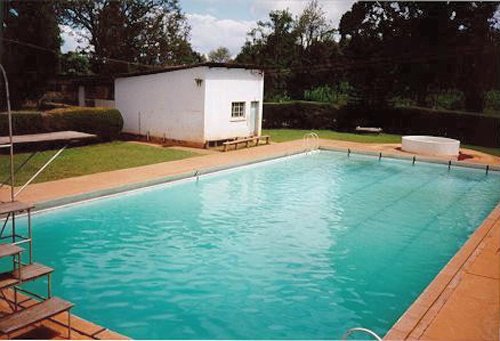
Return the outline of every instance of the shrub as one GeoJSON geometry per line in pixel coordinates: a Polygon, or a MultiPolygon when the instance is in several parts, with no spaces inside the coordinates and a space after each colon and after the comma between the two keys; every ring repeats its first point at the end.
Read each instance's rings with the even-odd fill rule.
{"type": "Polygon", "coordinates": [[[337,128],[337,119],[336,119],[339,108],[331,104],[299,101],[284,103],[264,103],[263,126],[266,129],[277,129],[281,128],[298,129],[333,129],[337,128]]]}
{"type": "Polygon", "coordinates": [[[292,101],[291,97],[289,96],[285,93],[286,94],[277,94],[268,98],[267,101],[271,103],[284,103],[292,101]]]}
{"type": "Polygon", "coordinates": [[[500,115],[500,90],[491,90],[487,92],[485,100],[485,111],[493,113],[497,115],[500,115]]]}
{"type": "Polygon", "coordinates": [[[322,86],[314,88],[310,90],[305,90],[304,93],[304,99],[308,101],[311,101],[327,103],[333,103],[335,98],[334,91],[334,90],[327,85],[326,86],[322,86]]]}
{"type": "Polygon", "coordinates": [[[462,91],[453,89],[449,89],[429,94],[426,98],[426,102],[427,106],[438,109],[453,110],[460,110],[464,108],[465,97],[462,91]]]}
{"type": "Polygon", "coordinates": [[[46,128],[51,131],[72,130],[95,134],[106,139],[111,139],[116,137],[121,131],[123,127],[123,119],[118,109],[106,108],[74,107],[68,108],[56,109],[48,111],[43,114],[46,128]]]}
{"type": "MultiPolygon", "coordinates": [[[[42,115],[40,112],[29,112],[14,111],[12,114],[13,132],[15,135],[28,134],[43,132],[47,131],[44,126],[42,115]]],[[[0,113],[0,136],[5,136],[9,134],[8,125],[8,116],[6,112],[4,113],[0,113]]]]}
{"type": "Polygon", "coordinates": [[[410,98],[401,96],[396,96],[392,98],[391,98],[389,102],[391,106],[392,105],[398,107],[404,107],[413,106],[417,105],[416,101],[410,98]]]}
{"type": "Polygon", "coordinates": [[[308,90],[304,90],[304,99],[307,101],[311,101],[318,102],[335,104],[340,105],[345,105],[349,98],[349,93],[352,87],[346,82],[342,82],[334,88],[327,85],[318,87],[308,90]]]}
{"type": "MultiPolygon", "coordinates": [[[[79,131],[98,135],[105,139],[110,139],[115,137],[120,133],[123,126],[123,120],[119,111],[115,109],[105,108],[72,107],[70,108],[57,109],[45,112],[12,112],[13,126],[13,131],[15,135],[42,133],[54,131],[69,130],[79,131]]],[[[7,113],[0,113],[0,136],[8,135],[8,118],[7,113]]]]}

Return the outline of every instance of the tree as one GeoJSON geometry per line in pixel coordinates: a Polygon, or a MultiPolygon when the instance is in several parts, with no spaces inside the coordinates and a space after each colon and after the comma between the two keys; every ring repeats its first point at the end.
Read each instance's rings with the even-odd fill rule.
{"type": "Polygon", "coordinates": [[[340,52],[338,45],[334,38],[336,31],[331,24],[326,18],[326,14],[317,0],[312,0],[305,8],[296,20],[295,29],[298,39],[299,48],[298,53],[300,71],[293,72],[294,75],[290,81],[289,90],[291,95],[297,98],[303,96],[305,90],[314,88],[328,84],[334,87],[338,86],[341,81],[341,75],[334,70],[327,69],[323,70],[324,66],[329,64],[335,61],[339,58],[340,52]]]}
{"type": "MultiPolygon", "coordinates": [[[[25,99],[36,99],[43,91],[48,80],[58,73],[58,53],[60,46],[59,29],[54,11],[53,3],[49,1],[3,1],[4,11],[3,22],[0,28],[3,38],[0,51],[1,59],[9,78],[12,107],[20,107],[25,99]]],[[[2,105],[4,96],[1,96],[2,105]]]]}
{"type": "Polygon", "coordinates": [[[224,63],[230,62],[232,58],[231,57],[230,50],[225,47],[220,47],[216,49],[209,52],[208,56],[208,60],[211,62],[224,63]]]}
{"type": "Polygon", "coordinates": [[[70,51],[70,52],[61,55],[60,60],[61,58],[61,69],[59,73],[69,75],[87,75],[91,73],[90,68],[90,62],[86,54],[75,52],[70,51]]]}
{"type": "Polygon", "coordinates": [[[61,22],[78,30],[89,45],[88,53],[92,58],[93,68],[96,73],[108,73],[112,74],[139,69],[145,65],[164,65],[183,64],[197,62],[201,57],[192,48],[189,42],[190,28],[177,0],[126,0],[122,1],[106,0],[80,0],[62,1],[57,2],[61,22]]]}
{"type": "Polygon", "coordinates": [[[287,70],[292,66],[298,63],[298,54],[297,33],[295,29],[295,21],[289,10],[278,10],[270,12],[269,17],[269,21],[263,22],[261,21],[257,22],[257,27],[250,31],[246,42],[236,59],[238,62],[265,66],[274,68],[277,72],[267,74],[266,83],[266,96],[269,98],[287,96],[287,89],[289,80],[291,76],[287,70]]]}
{"type": "Polygon", "coordinates": [[[317,0],[312,0],[305,8],[299,17],[297,21],[295,29],[299,38],[299,44],[306,49],[316,43],[328,41],[333,41],[335,30],[326,18],[326,14],[317,0]]]}
{"type": "Polygon", "coordinates": [[[238,62],[248,63],[266,66],[273,69],[266,73],[266,98],[272,98],[287,97],[291,95],[295,98],[300,98],[304,95],[304,91],[313,87],[340,82],[338,75],[328,70],[318,70],[318,66],[329,64],[339,56],[340,52],[337,44],[334,39],[336,31],[327,19],[324,11],[317,0],[311,0],[301,14],[295,17],[287,10],[270,12],[268,21],[258,22],[256,27],[250,31],[246,42],[237,58],[238,62]]]}
{"type": "Polygon", "coordinates": [[[496,69],[498,66],[499,53],[497,35],[500,29],[499,20],[495,18],[495,14],[500,10],[500,6],[496,3],[482,2],[460,3],[454,4],[454,8],[456,15],[458,38],[456,42],[458,46],[465,50],[470,48],[470,52],[457,56],[456,81],[457,88],[461,90],[465,96],[465,109],[469,111],[478,112],[482,112],[484,108],[486,92],[492,88],[495,84],[498,73],[496,69]]]}
{"type": "Polygon", "coordinates": [[[423,105],[430,89],[458,88],[464,92],[466,110],[481,112],[484,106],[484,97],[486,90],[494,84],[496,63],[491,62],[495,57],[495,32],[498,28],[493,19],[499,4],[492,3],[464,2],[399,2],[373,3],[357,3],[342,17],[339,29],[342,36],[341,42],[343,53],[357,64],[350,77],[363,106],[383,104],[390,93],[403,92],[407,95],[414,96],[419,104],[423,105]]]}

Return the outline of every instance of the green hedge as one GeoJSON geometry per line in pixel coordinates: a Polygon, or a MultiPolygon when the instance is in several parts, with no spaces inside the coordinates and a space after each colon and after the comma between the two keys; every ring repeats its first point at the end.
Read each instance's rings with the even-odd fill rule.
{"type": "Polygon", "coordinates": [[[422,134],[444,136],[459,139],[462,143],[490,147],[500,147],[500,117],[497,117],[483,114],[446,110],[436,110],[428,108],[416,107],[396,107],[383,114],[377,115],[379,120],[378,123],[383,127],[386,132],[401,134],[422,134]]]}
{"type": "Polygon", "coordinates": [[[352,111],[346,106],[339,108],[332,105],[312,102],[290,102],[281,104],[269,103],[264,103],[263,124],[263,129],[278,129],[282,128],[295,129],[325,129],[345,131],[353,131],[357,125],[382,127],[386,133],[401,134],[420,134],[444,136],[460,139],[462,143],[490,147],[500,147],[500,117],[482,114],[445,110],[436,110],[419,107],[405,107],[387,108],[378,112],[368,109],[364,110],[352,111]]]}
{"type": "MultiPolygon", "coordinates": [[[[14,112],[12,116],[13,128],[14,134],[28,134],[42,132],[46,132],[43,121],[42,116],[40,112],[14,112]]],[[[8,117],[6,113],[0,113],[0,136],[5,136],[9,134],[8,123],[8,117]]]]}
{"type": "MultiPolygon", "coordinates": [[[[123,125],[123,120],[119,110],[108,108],[98,108],[72,107],[68,108],[56,109],[44,112],[13,112],[13,130],[15,135],[50,132],[54,131],[71,130],[95,134],[105,139],[111,139],[117,136],[121,132],[123,125]]],[[[4,136],[8,134],[8,120],[6,112],[0,115],[0,135],[4,136]]]]}
{"type": "Polygon", "coordinates": [[[115,138],[121,131],[123,127],[123,119],[118,109],[105,108],[71,107],[73,108],[68,108],[56,109],[49,111],[43,113],[44,119],[47,129],[51,131],[72,130],[94,134],[107,139],[115,138]]]}

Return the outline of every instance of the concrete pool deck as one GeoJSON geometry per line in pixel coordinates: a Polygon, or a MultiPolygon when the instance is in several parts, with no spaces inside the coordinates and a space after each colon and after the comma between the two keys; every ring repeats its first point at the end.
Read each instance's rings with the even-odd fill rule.
{"type": "MultiPolygon", "coordinates": [[[[500,204],[473,234],[467,242],[387,334],[385,339],[480,340],[499,340],[500,310],[499,290],[500,286],[500,204]]],[[[35,203],[42,207],[89,198],[95,195],[125,190],[131,186],[141,186],[145,184],[152,184],[199,171],[230,167],[301,152],[305,148],[302,140],[260,146],[256,148],[244,149],[222,153],[217,152],[186,159],[133,168],[71,178],[31,185],[18,199],[35,203]]],[[[320,139],[321,148],[329,149],[377,154],[381,152],[385,156],[411,159],[414,155],[399,150],[397,144],[370,144],[320,139]]],[[[500,158],[472,150],[461,150],[468,158],[464,161],[457,161],[452,164],[474,163],[478,167],[500,167],[500,158]]],[[[448,162],[447,158],[433,158],[417,156],[417,162],[428,161],[448,162]]],[[[0,192],[0,200],[8,200],[9,188],[3,188],[0,192]]],[[[79,331],[80,338],[92,338],[91,330],[86,332],[79,331]]],[[[55,328],[52,320],[41,324],[48,329],[55,328]]],[[[109,338],[120,334],[109,334],[109,338]]],[[[4,311],[0,305],[0,312],[4,311]]]]}

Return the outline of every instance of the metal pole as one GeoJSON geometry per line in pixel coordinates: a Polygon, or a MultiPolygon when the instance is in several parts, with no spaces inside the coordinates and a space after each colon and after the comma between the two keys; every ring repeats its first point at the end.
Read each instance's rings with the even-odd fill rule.
{"type": "Polygon", "coordinates": [[[31,213],[31,209],[29,209],[27,213],[28,213],[28,229],[29,247],[29,264],[32,264],[33,262],[33,247],[32,230],[31,213]]]}
{"type": "Polygon", "coordinates": [[[14,198],[20,194],[31,182],[35,180],[38,175],[42,173],[61,153],[66,149],[68,145],[66,145],[62,148],[45,163],[29,180],[14,194],[14,198]]]}
{"type": "Polygon", "coordinates": [[[15,186],[14,158],[13,132],[12,116],[11,112],[9,88],[7,75],[4,68],[0,63],[0,69],[2,73],[4,79],[5,85],[6,97],[8,117],[9,136],[10,152],[10,172],[11,194],[11,201],[14,202],[14,184],[15,186]]]}

